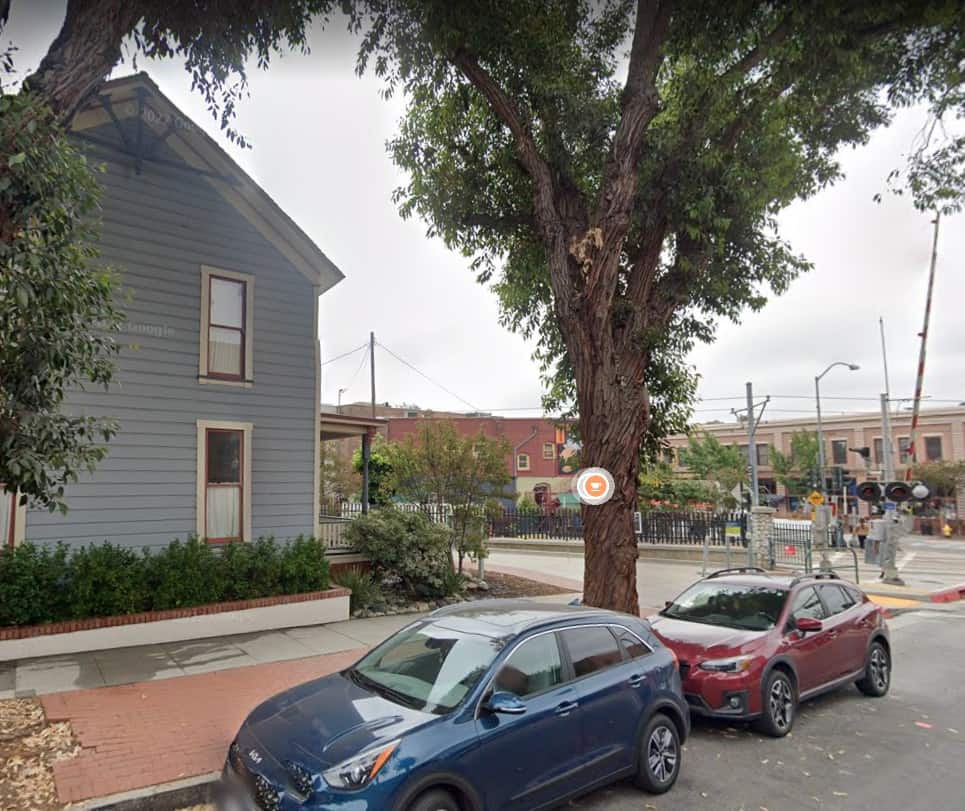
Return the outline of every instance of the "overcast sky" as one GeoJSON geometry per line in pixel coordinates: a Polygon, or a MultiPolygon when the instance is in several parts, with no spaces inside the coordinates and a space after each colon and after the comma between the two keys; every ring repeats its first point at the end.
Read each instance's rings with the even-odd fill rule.
{"type": "MultiPolygon", "coordinates": [[[[254,144],[251,150],[239,150],[222,135],[179,63],[138,60],[167,95],[230,153],[343,271],[347,278],[320,299],[320,333],[323,359],[336,357],[368,341],[368,333],[450,392],[444,390],[376,348],[377,400],[461,411],[473,407],[510,416],[537,413],[542,393],[531,345],[499,326],[495,295],[475,282],[466,260],[425,235],[425,222],[401,220],[389,196],[404,179],[384,150],[403,112],[403,99],[382,100],[378,79],[354,76],[354,44],[339,27],[314,35],[311,56],[289,55],[250,77],[250,97],[238,106],[237,128],[254,144]]],[[[767,413],[773,418],[812,413],[813,377],[834,360],[860,363],[861,371],[832,370],[822,382],[822,405],[827,413],[877,409],[877,396],[884,390],[878,318],[884,316],[893,396],[913,393],[932,237],[931,217],[916,212],[907,199],[885,195],[881,205],[872,201],[890,170],[899,166],[924,118],[910,111],[873,136],[870,145],[841,155],[846,179],[808,201],[791,206],[780,218],[783,236],[816,267],[758,313],[746,313],[740,325],[722,324],[716,344],[697,348],[691,359],[701,377],[697,420],[730,419],[730,407],[740,407],[746,381],[753,381],[756,394],[774,396],[767,413]]],[[[965,215],[942,220],[925,389],[933,405],[965,401],[965,215]]],[[[14,0],[11,20],[1,40],[18,45],[17,67],[25,72],[36,65],[59,28],[65,3],[52,0],[14,0]]],[[[368,370],[358,353],[323,367],[323,402],[334,402],[341,387],[343,402],[368,399],[368,370]]],[[[115,70],[114,78],[135,71],[129,60],[115,70]]]]}

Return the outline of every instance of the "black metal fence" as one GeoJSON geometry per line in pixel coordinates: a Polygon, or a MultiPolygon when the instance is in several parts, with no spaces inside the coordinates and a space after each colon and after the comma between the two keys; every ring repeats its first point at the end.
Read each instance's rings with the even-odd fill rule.
{"type": "MultiPolygon", "coordinates": [[[[670,544],[717,547],[734,546],[747,546],[748,530],[747,514],[742,512],[682,511],[648,511],[635,513],[635,530],[640,544],[670,544]]],[[[582,540],[584,527],[580,508],[562,507],[552,511],[519,510],[513,507],[507,507],[489,520],[489,535],[493,537],[527,539],[582,540]]],[[[362,514],[362,505],[357,502],[331,502],[323,503],[320,515],[323,524],[339,522],[352,519],[362,514]]],[[[424,514],[433,522],[445,524],[450,522],[452,508],[448,504],[395,504],[394,508],[424,514]]]]}
{"type": "Polygon", "coordinates": [[[505,508],[500,515],[493,517],[490,521],[490,533],[492,537],[536,539],[550,539],[581,540],[583,536],[583,527],[581,510],[573,508],[559,508],[551,513],[525,510],[521,511],[511,508],[505,508]]]}
{"type": "Polygon", "coordinates": [[[637,532],[640,543],[694,545],[717,547],[747,545],[747,514],[742,512],[683,511],[679,512],[650,511],[637,514],[637,532]]]}

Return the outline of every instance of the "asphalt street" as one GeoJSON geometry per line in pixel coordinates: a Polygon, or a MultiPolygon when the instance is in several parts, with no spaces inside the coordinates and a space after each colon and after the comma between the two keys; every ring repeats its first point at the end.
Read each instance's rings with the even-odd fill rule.
{"type": "Polygon", "coordinates": [[[965,808],[965,602],[904,614],[891,620],[894,667],[891,694],[881,699],[868,699],[850,686],[803,704],[792,734],[781,740],[765,738],[746,727],[698,721],[686,747],[681,775],[675,789],[662,797],[652,797],[624,782],[570,803],[568,807],[592,811],[662,811],[666,809],[712,809],[716,811],[782,811],[795,809],[902,811],[965,808]]]}

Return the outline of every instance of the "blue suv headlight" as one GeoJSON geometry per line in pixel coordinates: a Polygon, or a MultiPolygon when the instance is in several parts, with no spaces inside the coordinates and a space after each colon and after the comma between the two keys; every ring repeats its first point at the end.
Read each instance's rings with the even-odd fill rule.
{"type": "Polygon", "coordinates": [[[396,740],[382,746],[366,751],[335,766],[323,773],[323,778],[328,785],[338,789],[346,789],[350,790],[362,788],[372,781],[398,746],[400,740],[396,740]]]}

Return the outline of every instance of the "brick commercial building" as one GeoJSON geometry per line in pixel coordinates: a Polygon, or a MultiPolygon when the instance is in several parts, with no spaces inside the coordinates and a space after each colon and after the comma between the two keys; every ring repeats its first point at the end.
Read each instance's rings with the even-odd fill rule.
{"type": "MultiPolygon", "coordinates": [[[[885,457],[880,411],[821,418],[826,466],[840,466],[860,481],[866,478],[880,479],[885,457]],[[871,451],[868,464],[850,449],[866,447],[871,451]]],[[[918,462],[965,460],[965,407],[958,407],[923,410],[920,415],[917,436],[918,462]]],[[[786,489],[776,481],[770,458],[771,445],[788,454],[792,435],[797,431],[816,432],[816,421],[812,418],[798,418],[789,420],[763,421],[757,427],[755,449],[761,485],[776,496],[788,496],[786,489]]],[[[911,418],[910,412],[902,411],[891,415],[891,430],[893,442],[893,466],[897,479],[903,479],[910,461],[908,452],[911,418]]],[[[726,445],[739,445],[746,453],[748,448],[746,426],[740,423],[715,423],[696,426],[695,433],[708,432],[726,445]]],[[[687,435],[675,435],[669,439],[677,469],[684,473],[685,468],[680,463],[679,450],[688,446],[687,435]]],[[[965,504],[958,504],[958,514],[965,514],[965,504]]],[[[963,500],[964,488],[959,488],[959,501],[963,500]]],[[[786,499],[785,504],[792,507],[797,506],[786,499]]]]}

